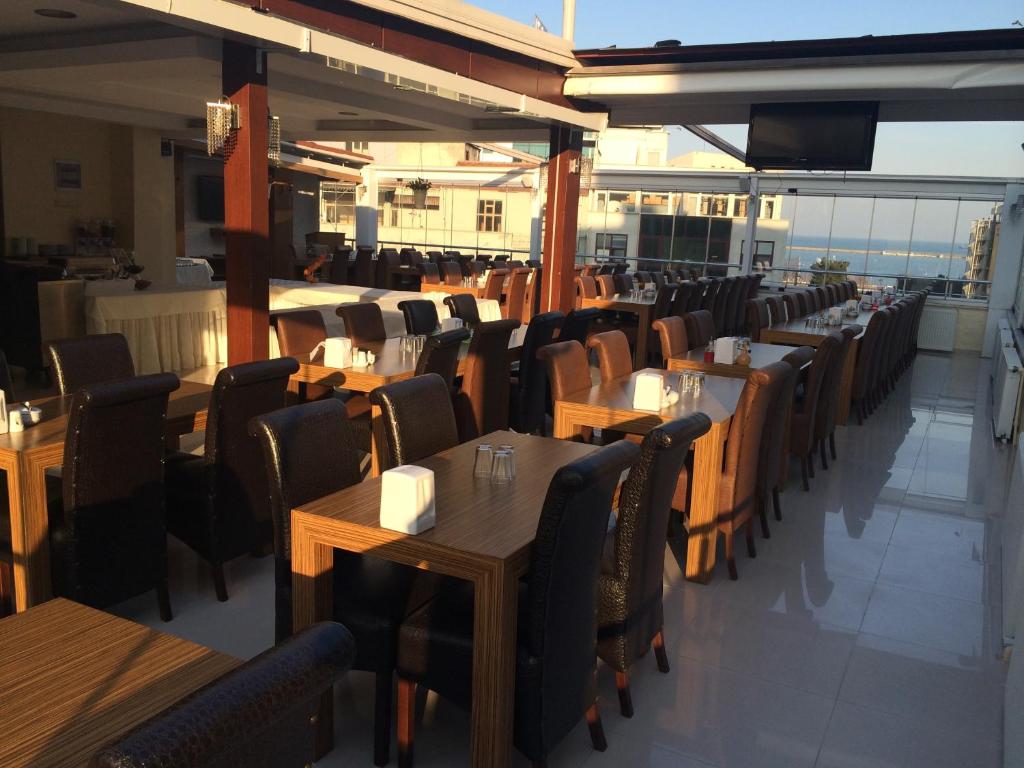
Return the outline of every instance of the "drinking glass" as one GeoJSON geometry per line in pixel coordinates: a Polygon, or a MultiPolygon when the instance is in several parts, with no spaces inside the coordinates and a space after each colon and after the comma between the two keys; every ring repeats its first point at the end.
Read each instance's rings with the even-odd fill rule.
{"type": "Polygon", "coordinates": [[[511,478],[514,479],[516,475],[515,450],[513,446],[509,444],[503,444],[498,446],[499,451],[507,452],[509,454],[511,478]]]}
{"type": "Polygon", "coordinates": [[[415,352],[417,356],[422,353],[425,346],[426,339],[426,335],[415,335],[415,352]]]}
{"type": "Polygon", "coordinates": [[[491,482],[498,484],[505,484],[510,483],[513,477],[512,456],[508,451],[500,449],[494,452],[493,457],[491,475],[491,482]]]}
{"type": "Polygon", "coordinates": [[[493,452],[491,444],[479,444],[476,449],[473,475],[476,477],[487,477],[491,475],[493,452]]]}
{"type": "Polygon", "coordinates": [[[702,393],[704,382],[704,374],[698,373],[694,375],[692,389],[694,397],[700,397],[702,393]]]}

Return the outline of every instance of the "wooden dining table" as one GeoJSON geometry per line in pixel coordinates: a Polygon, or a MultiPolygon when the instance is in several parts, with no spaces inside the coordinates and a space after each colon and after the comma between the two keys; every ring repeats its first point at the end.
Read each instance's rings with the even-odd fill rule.
{"type": "Polygon", "coordinates": [[[751,361],[747,366],[737,363],[705,362],[703,349],[695,349],[681,355],[668,358],[668,371],[694,371],[711,375],[746,379],[755,371],[768,365],[780,361],[797,347],[754,342],[750,346],[751,361]]]}
{"type": "Polygon", "coordinates": [[[852,385],[860,343],[869,321],[876,311],[860,311],[855,319],[844,315],[840,326],[818,326],[813,323],[813,316],[802,317],[787,322],[775,324],[760,330],[760,338],[762,343],[818,347],[829,332],[855,324],[861,327],[860,333],[853,339],[850,351],[845,362],[840,383],[840,394],[836,417],[837,424],[847,425],[851,404],[852,385]]]}
{"type": "Polygon", "coordinates": [[[661,424],[699,412],[705,413],[711,421],[711,429],[694,443],[694,472],[691,478],[692,499],[689,521],[686,566],[686,579],[697,582],[708,582],[714,567],[717,538],[717,504],[725,446],[731,422],[745,382],[744,378],[707,376],[700,396],[682,394],[677,402],[658,411],[648,411],[635,408],[633,399],[636,379],[642,373],[658,373],[670,378],[668,372],[655,369],[643,369],[632,374],[582,390],[554,402],[554,437],[564,439],[580,438],[584,427],[610,429],[631,434],[644,434],[661,424]]]}
{"type": "Polygon", "coordinates": [[[439,292],[451,294],[467,294],[479,299],[484,298],[486,289],[482,286],[453,285],[442,282],[438,283],[427,283],[423,282],[420,287],[420,292],[439,292]]]}
{"type": "Polygon", "coordinates": [[[655,297],[632,298],[627,294],[614,294],[616,295],[593,298],[580,298],[580,308],[588,308],[593,307],[605,310],[629,313],[636,315],[638,320],[636,341],[634,348],[634,369],[638,370],[647,365],[647,347],[653,315],[655,297]]]}
{"type": "MultiPolygon", "coordinates": [[[[47,600],[51,595],[46,479],[46,469],[62,466],[68,413],[73,398],[68,395],[49,397],[32,402],[41,409],[41,422],[20,432],[0,435],[0,469],[6,473],[11,525],[11,537],[15,607],[20,611],[47,600]]],[[[211,385],[182,380],[180,388],[170,394],[167,413],[166,434],[169,441],[175,441],[179,436],[204,429],[211,385]]]]}
{"type": "MultiPolygon", "coordinates": [[[[376,356],[374,363],[368,366],[352,366],[343,369],[325,366],[321,363],[299,361],[299,371],[290,378],[299,384],[314,384],[331,387],[336,387],[367,394],[379,387],[414,377],[418,357],[414,354],[402,353],[400,338],[390,338],[383,341],[366,344],[362,349],[370,349],[376,356]]],[[[371,406],[372,441],[371,446],[371,476],[376,476],[385,468],[386,438],[380,408],[371,406]]],[[[526,327],[520,326],[511,336],[508,351],[509,364],[519,359],[526,327]]],[[[469,345],[468,341],[462,345],[459,356],[457,375],[465,375],[469,345]]]]}
{"type": "MultiPolygon", "coordinates": [[[[369,554],[402,564],[471,581],[474,585],[473,686],[471,721],[471,764],[479,768],[504,768],[511,759],[519,579],[527,572],[531,548],[550,481],[557,469],[594,451],[594,447],[580,443],[499,431],[415,463],[434,471],[436,526],[420,535],[405,534],[380,527],[381,479],[372,479],[292,510],[293,619],[295,632],[331,616],[334,549],[369,554]],[[473,477],[477,443],[510,444],[515,448],[516,478],[509,484],[493,485],[489,478],[473,477]]],[[[332,724],[332,698],[324,697],[318,722],[332,724]]],[[[321,730],[319,743],[324,751],[332,746],[330,729],[321,730]]]]}
{"type": "Polygon", "coordinates": [[[73,602],[59,598],[0,620],[0,762],[6,768],[86,768],[95,752],[190,693],[237,667],[241,661],[213,650],[73,602]]]}

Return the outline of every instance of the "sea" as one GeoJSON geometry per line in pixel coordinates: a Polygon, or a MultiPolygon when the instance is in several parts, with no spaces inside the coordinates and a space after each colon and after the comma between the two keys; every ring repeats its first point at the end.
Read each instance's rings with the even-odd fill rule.
{"type": "Polygon", "coordinates": [[[874,274],[962,278],[967,270],[967,245],[959,243],[940,242],[915,240],[909,250],[907,241],[858,238],[832,238],[830,243],[828,236],[793,236],[787,255],[775,260],[774,268],[809,268],[814,261],[828,254],[831,259],[848,261],[850,272],[874,274]]]}

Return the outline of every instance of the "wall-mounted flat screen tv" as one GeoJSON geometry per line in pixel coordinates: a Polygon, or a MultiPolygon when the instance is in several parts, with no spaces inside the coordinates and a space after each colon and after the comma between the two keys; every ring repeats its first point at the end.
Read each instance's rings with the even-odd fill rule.
{"type": "Polygon", "coordinates": [[[756,104],[751,106],[746,157],[747,164],[755,169],[790,170],[847,170],[866,171],[871,169],[878,116],[878,102],[831,102],[827,103],[771,104],[756,104]]]}
{"type": "Polygon", "coordinates": [[[196,179],[196,210],[198,219],[205,222],[224,222],[224,180],[220,176],[198,175],[196,179]]]}

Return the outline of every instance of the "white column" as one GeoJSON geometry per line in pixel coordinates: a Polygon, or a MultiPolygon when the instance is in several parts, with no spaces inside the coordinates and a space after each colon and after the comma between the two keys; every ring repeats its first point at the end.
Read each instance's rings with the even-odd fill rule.
{"type": "Polygon", "coordinates": [[[378,187],[376,173],[370,168],[364,168],[362,172],[363,182],[362,189],[357,189],[356,198],[356,229],[353,239],[358,245],[370,245],[376,252],[378,237],[377,223],[378,207],[378,187]]]}
{"type": "Polygon", "coordinates": [[[744,242],[741,254],[741,274],[750,274],[752,267],[758,215],[760,203],[759,196],[759,177],[751,176],[748,194],[747,219],[744,232],[744,242]]]}
{"type": "Polygon", "coordinates": [[[542,257],[543,242],[542,229],[543,197],[545,192],[540,187],[540,170],[533,172],[532,182],[531,215],[530,240],[530,259],[540,261],[542,257]]]}
{"type": "Polygon", "coordinates": [[[1024,184],[1007,184],[1001,218],[999,238],[989,297],[989,309],[982,349],[982,357],[991,357],[998,322],[1013,305],[1022,267],[1022,252],[1024,252],[1024,211],[1014,211],[1010,208],[1024,192],[1024,184]]]}

